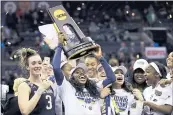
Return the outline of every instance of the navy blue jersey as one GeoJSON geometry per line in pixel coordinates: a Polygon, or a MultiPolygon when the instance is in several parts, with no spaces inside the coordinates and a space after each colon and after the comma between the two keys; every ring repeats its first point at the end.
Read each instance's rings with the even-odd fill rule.
{"type": "MultiPolygon", "coordinates": [[[[41,96],[41,97],[33,111],[29,114],[31,115],[55,115],[55,99],[54,95],[53,90],[50,86],[41,96]]],[[[37,90],[38,90],[38,86],[28,81],[26,83],[28,84],[31,89],[31,92],[29,98],[30,100],[34,95],[37,90]]]]}

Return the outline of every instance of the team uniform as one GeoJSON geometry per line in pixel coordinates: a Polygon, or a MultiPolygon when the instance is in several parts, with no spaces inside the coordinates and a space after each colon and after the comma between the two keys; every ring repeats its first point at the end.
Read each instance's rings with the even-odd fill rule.
{"type": "Polygon", "coordinates": [[[101,115],[100,107],[100,103],[99,98],[92,97],[84,87],[83,92],[77,92],[75,88],[65,79],[64,78],[62,85],[60,87],[61,93],[61,97],[65,106],[65,115],[101,115]]]}
{"type": "Polygon", "coordinates": [[[116,114],[121,115],[141,115],[142,111],[142,103],[140,103],[134,99],[134,96],[130,93],[126,91],[123,89],[112,89],[116,92],[115,93],[114,95],[109,95],[109,105],[108,103],[109,107],[107,109],[108,113],[106,114],[111,115],[118,115],[116,114]]]}
{"type": "MultiPolygon", "coordinates": [[[[32,112],[31,111],[30,115],[55,115],[55,99],[53,90],[50,86],[46,91],[44,91],[39,100],[36,106],[32,112]]],[[[26,81],[26,82],[31,89],[31,94],[30,92],[29,99],[30,99],[34,96],[36,91],[38,90],[38,86],[28,81],[26,81]]]]}
{"type": "MultiPolygon", "coordinates": [[[[160,86],[155,87],[157,88],[152,89],[152,86],[149,87],[145,89],[143,95],[144,93],[144,96],[145,100],[153,103],[159,105],[169,105],[173,106],[173,97],[171,92],[172,90],[169,86],[165,87],[164,88],[159,85],[160,86]]],[[[148,115],[164,115],[163,113],[156,111],[152,110],[150,107],[146,106],[144,108],[144,113],[148,115]]]]}
{"type": "MultiPolygon", "coordinates": [[[[87,89],[83,87],[83,91],[78,92],[72,85],[70,82],[66,80],[60,68],[61,58],[62,45],[60,44],[59,44],[54,55],[53,62],[52,64],[54,69],[55,78],[58,85],[60,86],[61,98],[64,104],[65,108],[65,115],[101,115],[101,106],[99,97],[91,96],[87,89]]],[[[111,67],[107,64],[106,60],[102,57],[100,60],[100,62],[103,66],[104,67],[107,78],[107,79],[103,81],[103,86],[105,86],[115,81],[115,77],[113,72],[112,71],[111,67]]]]}

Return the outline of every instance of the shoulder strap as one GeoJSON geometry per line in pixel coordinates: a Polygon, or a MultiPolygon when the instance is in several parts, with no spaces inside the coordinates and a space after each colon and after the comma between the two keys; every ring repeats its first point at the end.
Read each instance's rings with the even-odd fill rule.
{"type": "Polygon", "coordinates": [[[23,82],[27,83],[30,88],[33,86],[33,82],[32,84],[29,80],[27,80],[23,82]]]}

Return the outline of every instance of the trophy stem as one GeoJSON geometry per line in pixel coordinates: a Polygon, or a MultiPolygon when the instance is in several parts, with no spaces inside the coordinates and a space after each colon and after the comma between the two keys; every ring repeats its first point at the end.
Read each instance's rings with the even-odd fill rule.
{"type": "Polygon", "coordinates": [[[53,23],[53,25],[57,32],[61,32],[60,31],[57,26],[56,23],[53,23]]]}

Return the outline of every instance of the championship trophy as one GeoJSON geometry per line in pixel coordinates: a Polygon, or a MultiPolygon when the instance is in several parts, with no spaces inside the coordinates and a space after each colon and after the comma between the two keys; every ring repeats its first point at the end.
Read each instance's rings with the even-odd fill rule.
{"type": "Polygon", "coordinates": [[[67,58],[68,59],[76,59],[86,55],[90,54],[90,52],[95,51],[97,48],[98,47],[90,37],[86,37],[83,33],[78,26],[70,16],[63,6],[61,5],[59,6],[58,6],[51,8],[48,9],[48,12],[52,19],[54,23],[54,27],[56,30],[56,32],[63,32],[66,38],[66,40],[63,46],[63,50],[65,55],[67,58]]]}

